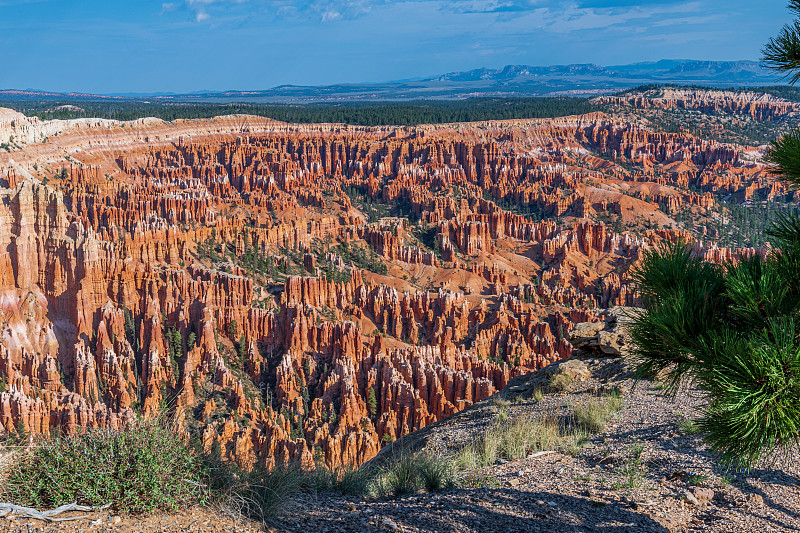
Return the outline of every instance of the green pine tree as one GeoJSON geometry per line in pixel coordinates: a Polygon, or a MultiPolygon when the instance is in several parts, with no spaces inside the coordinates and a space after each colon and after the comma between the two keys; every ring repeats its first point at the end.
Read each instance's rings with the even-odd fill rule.
{"type": "Polygon", "coordinates": [[[368,392],[367,405],[370,416],[374,417],[377,411],[377,402],[375,390],[372,386],[368,392]]]}
{"type": "MultiPolygon", "coordinates": [[[[800,218],[793,214],[779,215],[771,210],[770,217],[776,221],[766,232],[776,247],[766,258],[756,256],[722,265],[707,264],[694,256],[690,245],[678,243],[647,252],[634,274],[645,309],[635,316],[631,326],[631,336],[634,343],[633,355],[640,376],[664,379],[672,393],[677,394],[682,384],[691,382],[705,395],[706,403],[699,423],[704,439],[725,464],[740,467],[753,467],[761,460],[800,443],[800,276],[800,218]]],[[[779,36],[771,40],[764,51],[764,61],[773,68],[790,75],[792,82],[800,81],[800,20],[796,20],[783,28],[779,36]]],[[[795,131],[773,143],[769,156],[776,172],[793,185],[800,186],[800,131],[795,131]]],[[[800,0],[791,0],[790,7],[800,19],[800,0]]],[[[726,232],[735,240],[734,228],[726,228],[726,232]]]]}

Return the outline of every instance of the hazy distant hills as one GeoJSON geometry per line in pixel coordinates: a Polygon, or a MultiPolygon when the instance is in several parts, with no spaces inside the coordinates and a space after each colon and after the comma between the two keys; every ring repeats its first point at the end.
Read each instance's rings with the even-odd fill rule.
{"type": "Polygon", "coordinates": [[[185,94],[162,94],[127,96],[94,95],[74,93],[67,94],[25,90],[12,90],[0,91],[0,100],[79,101],[105,99],[220,103],[224,102],[351,103],[387,100],[454,99],[473,97],[570,96],[602,94],[651,83],[730,87],[780,84],[783,80],[754,61],[725,61],[661,60],[657,61],[605,67],[591,64],[544,66],[509,65],[499,69],[482,68],[463,72],[454,72],[423,79],[380,83],[315,86],[284,85],[265,90],[208,92],[185,94]]]}
{"type": "Polygon", "coordinates": [[[426,80],[442,82],[452,81],[467,82],[485,81],[522,83],[527,82],[533,85],[538,79],[585,78],[595,78],[601,84],[607,81],[624,81],[670,83],[689,83],[700,82],[730,85],[745,83],[772,84],[781,81],[773,73],[763,68],[757,61],[707,61],[685,60],[662,60],[655,62],[650,62],[604,67],[592,64],[561,65],[541,67],[522,65],[509,65],[499,69],[482,68],[464,72],[454,72],[426,80]]]}
{"type": "Polygon", "coordinates": [[[28,89],[24,90],[14,89],[8,89],[4,90],[0,90],[0,100],[5,101],[99,101],[124,101],[129,99],[120,96],[104,95],[81,93],[61,93],[28,89]]]}

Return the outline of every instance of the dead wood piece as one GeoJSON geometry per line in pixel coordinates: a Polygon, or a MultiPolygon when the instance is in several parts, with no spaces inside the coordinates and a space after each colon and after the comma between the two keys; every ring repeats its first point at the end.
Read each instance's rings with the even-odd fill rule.
{"type": "Polygon", "coordinates": [[[0,517],[6,516],[10,514],[17,514],[24,517],[53,522],[76,520],[87,518],[87,516],[53,518],[62,513],[72,511],[98,511],[106,509],[110,507],[110,503],[105,505],[96,507],[79,505],[75,502],[63,505],[51,510],[41,512],[35,509],[8,503],[4,503],[0,502],[0,517]]]}

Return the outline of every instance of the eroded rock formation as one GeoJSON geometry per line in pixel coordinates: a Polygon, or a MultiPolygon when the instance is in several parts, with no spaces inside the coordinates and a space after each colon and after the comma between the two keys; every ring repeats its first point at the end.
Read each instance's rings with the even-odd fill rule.
{"type": "Polygon", "coordinates": [[[641,108],[679,109],[698,110],[706,112],[714,112],[721,111],[737,114],[747,114],[758,120],[770,120],[797,111],[797,104],[768,94],[751,91],[729,91],[663,87],[644,91],[635,91],[619,96],[603,96],[593,99],[599,104],[621,104],[641,108]]]}
{"type": "MultiPolygon", "coordinates": [[[[42,123],[5,112],[0,127],[30,145],[0,157],[0,291],[0,424],[3,430],[45,435],[91,427],[118,427],[137,417],[172,411],[189,438],[246,466],[293,460],[337,466],[363,463],[390,441],[451,414],[502,389],[509,379],[571,355],[574,324],[598,322],[600,308],[636,304],[637,295],[627,276],[646,248],[662,240],[692,239],[669,215],[683,211],[711,217],[717,192],[749,194],[776,184],[756,162],[744,161],[737,148],[678,134],[656,133],[597,114],[563,119],[412,128],[363,128],[340,125],[289,125],[251,117],[224,117],[202,121],[42,123]],[[620,224],[648,223],[652,230],[627,232],[603,222],[610,215],[620,224]],[[687,190],[703,182],[706,194],[687,190]],[[51,130],[62,133],[38,145],[51,130]],[[615,165],[615,158],[636,169],[615,165]]],[[[758,251],[726,249],[696,241],[696,252],[710,260],[723,261],[758,251]]]]}

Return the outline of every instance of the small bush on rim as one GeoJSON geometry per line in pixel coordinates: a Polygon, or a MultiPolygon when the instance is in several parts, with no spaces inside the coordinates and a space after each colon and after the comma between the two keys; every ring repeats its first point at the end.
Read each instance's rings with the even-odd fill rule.
{"type": "Polygon", "coordinates": [[[115,430],[91,429],[79,435],[58,437],[41,441],[28,452],[22,454],[9,469],[1,491],[4,500],[39,508],[50,508],[74,501],[95,506],[111,503],[116,512],[131,513],[146,513],[161,510],[173,510],[208,500],[198,458],[161,420],[140,422],[115,430]]]}
{"type": "Polygon", "coordinates": [[[413,494],[422,490],[433,492],[458,486],[457,472],[450,458],[441,457],[426,453],[419,452],[417,453],[403,453],[382,467],[373,480],[371,492],[380,497],[395,496],[406,494],[413,494]]]}

